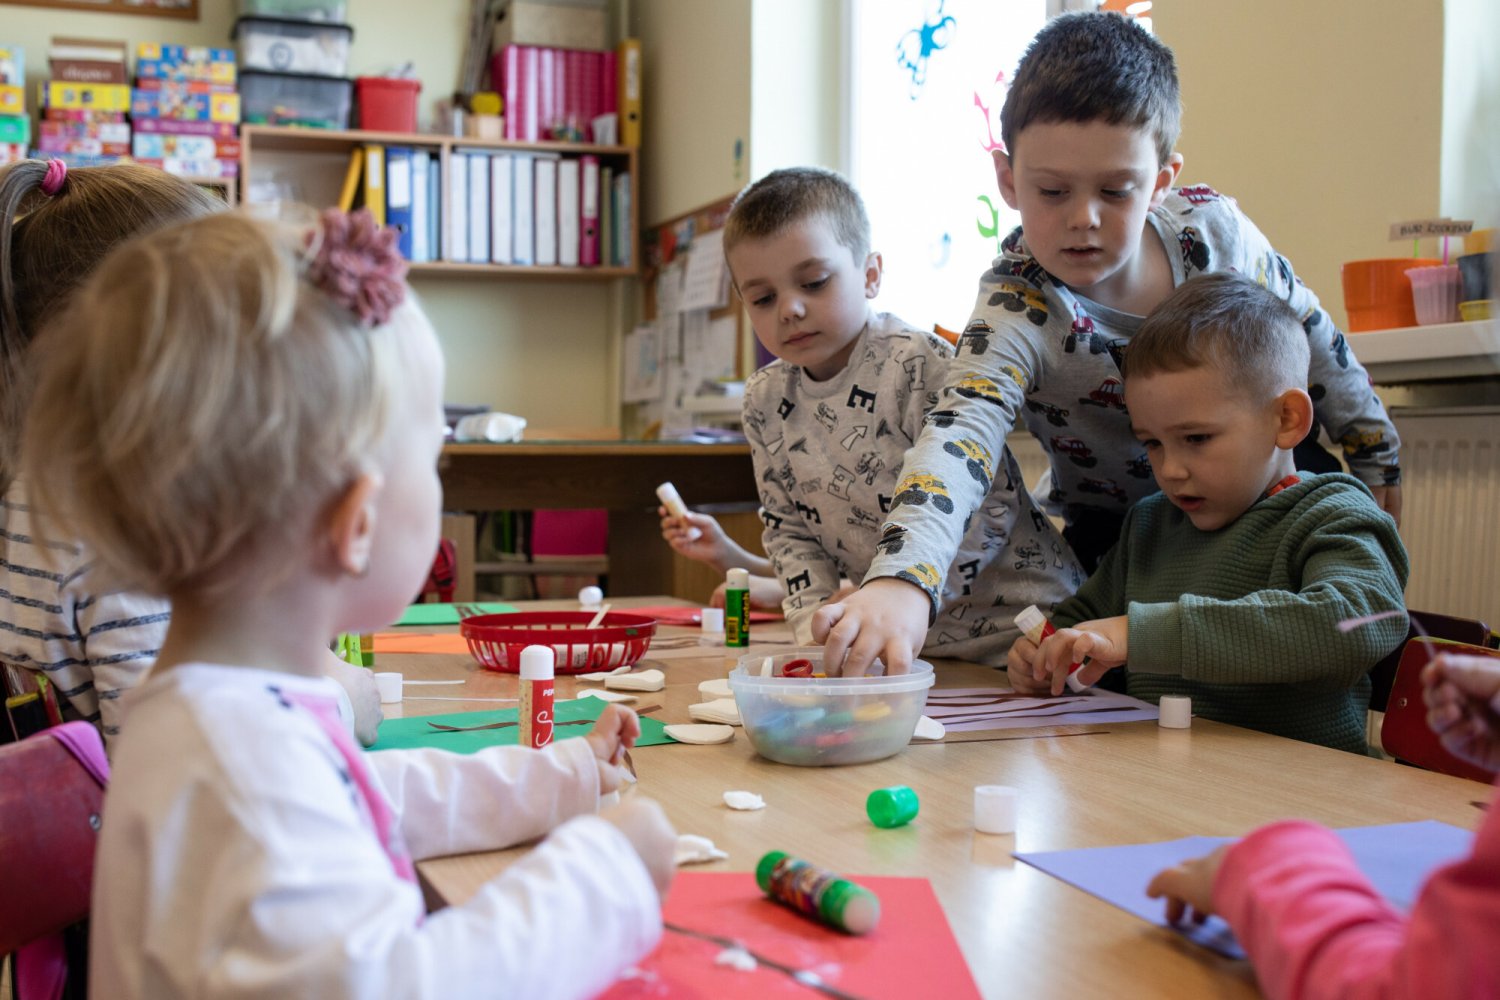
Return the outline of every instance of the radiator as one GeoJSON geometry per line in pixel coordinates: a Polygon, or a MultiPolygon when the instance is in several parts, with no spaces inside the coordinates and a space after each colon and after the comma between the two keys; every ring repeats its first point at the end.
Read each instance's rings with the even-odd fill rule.
{"type": "Polygon", "coordinates": [[[1401,463],[1403,474],[1401,533],[1410,557],[1411,569],[1406,601],[1410,608],[1482,620],[1492,628],[1500,628],[1500,408],[1394,411],[1392,416],[1401,438],[1401,463]]]}

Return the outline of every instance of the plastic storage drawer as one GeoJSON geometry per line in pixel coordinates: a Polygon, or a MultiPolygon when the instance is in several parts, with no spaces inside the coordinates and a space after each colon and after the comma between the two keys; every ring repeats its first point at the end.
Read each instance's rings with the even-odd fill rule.
{"type": "Polygon", "coordinates": [[[352,80],[344,78],[250,70],[243,70],[240,75],[240,93],[243,110],[243,122],[251,124],[297,125],[336,129],[348,128],[353,86],[352,80]]]}
{"type": "Polygon", "coordinates": [[[237,41],[241,68],[291,73],[343,76],[346,72],[353,29],[345,25],[253,17],[242,17],[235,23],[234,36],[237,41]]]}
{"type": "Polygon", "coordinates": [[[242,16],[254,16],[334,23],[346,22],[347,5],[345,0],[238,0],[238,13],[242,16]]]}

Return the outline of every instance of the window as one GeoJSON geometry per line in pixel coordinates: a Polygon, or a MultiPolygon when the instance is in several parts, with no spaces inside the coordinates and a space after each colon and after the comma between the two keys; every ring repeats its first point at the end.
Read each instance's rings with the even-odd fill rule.
{"type": "Polygon", "coordinates": [[[1008,80],[1028,43],[1049,15],[1072,9],[1118,9],[1149,22],[1150,2],[1140,0],[849,0],[849,176],[863,196],[871,219],[873,246],[883,254],[887,274],[876,306],[920,327],[961,330],[971,314],[979,273],[999,253],[999,243],[1020,221],[1000,198],[990,150],[1000,146],[999,114],[1008,80]]]}
{"type": "Polygon", "coordinates": [[[887,274],[876,306],[924,329],[936,324],[960,331],[972,311],[978,275],[998,252],[999,241],[1018,224],[1018,218],[1000,199],[990,150],[1000,145],[999,113],[1006,83],[1026,45],[1045,20],[1048,0],[850,0],[850,177],[862,194],[871,218],[873,246],[883,254],[887,274]]]}

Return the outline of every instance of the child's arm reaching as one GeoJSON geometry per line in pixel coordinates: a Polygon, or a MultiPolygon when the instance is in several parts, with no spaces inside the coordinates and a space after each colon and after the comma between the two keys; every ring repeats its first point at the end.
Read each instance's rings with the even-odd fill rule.
{"type": "Polygon", "coordinates": [[[770,561],[747,550],[730,538],[718,521],[710,515],[690,511],[682,517],[673,516],[665,507],[658,507],[663,537],[675,551],[687,558],[704,563],[722,575],[732,568],[743,568],[757,576],[770,576],[773,572],[770,561]]]}
{"type": "MultiPolygon", "coordinates": [[[[1340,998],[1493,995],[1500,991],[1500,967],[1492,935],[1500,916],[1500,808],[1493,799],[1470,856],[1435,873],[1424,886],[1408,918],[1383,900],[1356,867],[1342,841],[1326,828],[1303,822],[1282,822],[1257,830],[1238,843],[1156,875],[1147,889],[1151,897],[1166,897],[1168,919],[1175,922],[1190,911],[1198,918],[1217,911],[1229,922],[1254,965],[1268,998],[1340,998]]],[[[1500,685],[1500,661],[1443,654],[1422,673],[1430,723],[1454,752],[1488,768],[1500,759],[1500,730],[1496,714],[1500,685]]]]}

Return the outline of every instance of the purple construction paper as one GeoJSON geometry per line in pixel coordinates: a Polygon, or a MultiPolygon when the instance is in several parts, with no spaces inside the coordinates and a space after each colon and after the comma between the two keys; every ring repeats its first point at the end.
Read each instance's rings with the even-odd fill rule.
{"type": "Polygon", "coordinates": [[[1156,705],[1118,693],[1093,688],[1081,693],[1066,691],[1060,696],[1019,696],[1007,688],[949,689],[934,688],[929,692],[924,714],[939,721],[951,732],[979,731],[1079,724],[1098,725],[1107,723],[1157,720],[1159,713],[1156,705]],[[962,704],[986,701],[990,704],[962,704]]]}
{"type": "MultiPolygon", "coordinates": [[[[1188,939],[1230,958],[1245,958],[1227,923],[1215,915],[1200,926],[1173,927],[1165,922],[1165,902],[1146,897],[1146,886],[1157,872],[1208,852],[1232,838],[1197,836],[1168,842],[1048,852],[1015,853],[1014,857],[1151,923],[1176,930],[1188,939]]],[[[1434,869],[1465,856],[1470,851],[1474,833],[1432,820],[1408,823],[1352,828],[1335,831],[1349,848],[1360,870],[1368,877],[1376,889],[1397,908],[1409,911],[1427,877],[1434,869]]]]}

